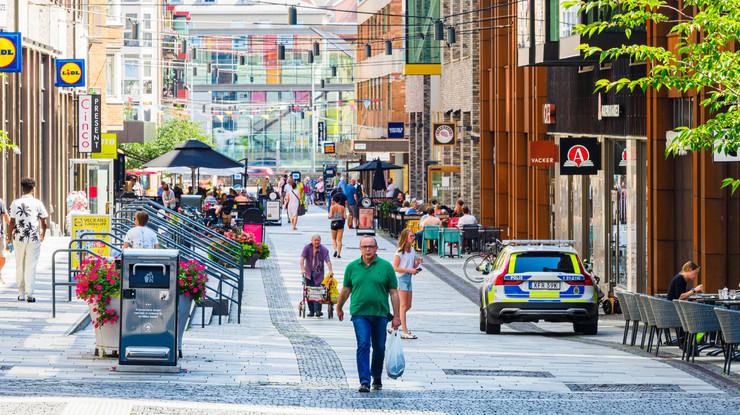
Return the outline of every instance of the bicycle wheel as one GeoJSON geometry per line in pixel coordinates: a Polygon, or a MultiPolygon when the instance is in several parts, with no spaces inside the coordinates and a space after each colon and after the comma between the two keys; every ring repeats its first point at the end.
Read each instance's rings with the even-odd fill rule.
{"type": "Polygon", "coordinates": [[[477,284],[482,282],[487,274],[483,271],[491,268],[491,260],[487,255],[475,254],[466,259],[463,269],[465,277],[470,281],[477,284]]]}

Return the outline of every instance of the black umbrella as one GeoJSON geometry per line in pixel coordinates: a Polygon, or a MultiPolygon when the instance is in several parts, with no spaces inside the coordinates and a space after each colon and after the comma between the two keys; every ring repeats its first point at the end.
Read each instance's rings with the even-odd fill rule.
{"type": "Polygon", "coordinates": [[[382,167],[381,163],[376,163],[376,167],[372,183],[372,189],[376,191],[385,190],[386,187],[384,171],[382,167]]]}
{"type": "Polygon", "coordinates": [[[403,167],[377,159],[371,161],[350,169],[348,171],[375,171],[379,169],[381,170],[385,170],[402,169],[403,167]]]}
{"type": "Polygon", "coordinates": [[[197,188],[195,181],[195,169],[200,168],[225,169],[234,168],[243,168],[244,165],[214,150],[206,144],[198,140],[189,140],[174,149],[155,159],[145,164],[144,167],[157,168],[182,167],[190,167],[192,174],[193,189],[197,188]]]}

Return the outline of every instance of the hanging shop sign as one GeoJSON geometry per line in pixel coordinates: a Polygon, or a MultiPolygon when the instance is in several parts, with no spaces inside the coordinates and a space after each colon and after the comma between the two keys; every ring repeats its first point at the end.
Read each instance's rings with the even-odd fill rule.
{"type": "Polygon", "coordinates": [[[433,123],[433,129],[434,145],[455,145],[455,132],[456,128],[454,123],[433,123]]]}
{"type": "Polygon", "coordinates": [[[619,175],[625,175],[628,162],[628,152],[626,142],[622,141],[613,141],[613,162],[614,174],[619,175]]]}
{"type": "Polygon", "coordinates": [[[93,153],[90,158],[97,159],[117,159],[117,137],[116,133],[104,133],[100,135],[101,139],[101,149],[99,153],[93,153]]]}
{"type": "Polygon", "coordinates": [[[297,171],[293,171],[292,173],[291,171],[291,176],[294,181],[302,180],[301,179],[301,172],[297,171]]]}
{"type": "Polygon", "coordinates": [[[561,138],[560,143],[560,175],[595,175],[601,168],[601,144],[594,138],[561,138]]]}
{"type": "Polygon", "coordinates": [[[555,104],[544,104],[543,107],[543,123],[546,125],[551,125],[556,123],[556,119],[555,104]]]}
{"type": "Polygon", "coordinates": [[[102,104],[101,95],[96,94],[92,95],[92,108],[91,112],[92,118],[92,131],[91,135],[92,153],[100,153],[102,149],[102,121],[101,114],[102,104]]]}
{"type": "Polygon", "coordinates": [[[528,162],[528,166],[543,167],[549,167],[554,166],[558,158],[557,145],[551,141],[537,140],[528,142],[528,151],[529,155],[528,162]]]}
{"type": "Polygon", "coordinates": [[[319,121],[318,124],[318,140],[319,142],[323,142],[326,138],[326,129],[325,122],[323,121],[319,121]]]}
{"type": "Polygon", "coordinates": [[[327,143],[323,143],[323,146],[324,154],[335,154],[336,152],[336,146],[334,142],[325,142],[327,143]]]}
{"type": "Polygon", "coordinates": [[[387,137],[393,139],[400,139],[404,138],[405,132],[405,126],[403,122],[389,122],[387,128],[387,137]]]}
{"type": "Polygon", "coordinates": [[[0,73],[5,73],[22,72],[22,46],[21,41],[22,37],[20,32],[0,32],[0,73]]]}
{"type": "Polygon", "coordinates": [[[617,103],[613,105],[602,105],[601,108],[601,117],[606,118],[618,118],[620,115],[620,107],[617,103]]]}
{"type": "Polygon", "coordinates": [[[60,87],[84,87],[86,83],[85,74],[85,59],[61,59],[56,61],[56,81],[55,86],[60,87]]]}
{"type": "Polygon", "coordinates": [[[80,95],[78,99],[78,150],[82,153],[92,153],[92,95],[80,95]]]}

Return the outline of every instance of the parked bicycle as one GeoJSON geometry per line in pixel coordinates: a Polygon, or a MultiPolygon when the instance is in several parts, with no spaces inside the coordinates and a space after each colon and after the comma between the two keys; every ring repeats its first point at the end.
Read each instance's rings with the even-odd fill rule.
{"type": "Polygon", "coordinates": [[[486,244],[486,253],[476,253],[468,257],[464,263],[463,269],[465,277],[470,281],[476,284],[481,283],[484,279],[493,269],[493,265],[499,252],[503,247],[503,243],[497,239],[494,242],[486,244]]]}

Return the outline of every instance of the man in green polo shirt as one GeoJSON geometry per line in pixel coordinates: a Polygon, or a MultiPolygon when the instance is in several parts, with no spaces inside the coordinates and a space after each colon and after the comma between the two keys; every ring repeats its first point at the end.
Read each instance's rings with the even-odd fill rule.
{"type": "Polygon", "coordinates": [[[348,265],[345,271],[343,286],[336,307],[339,320],[344,319],[343,306],[351,294],[350,313],[356,336],[357,344],[356,359],[360,382],[359,392],[370,392],[371,375],[373,389],[378,390],[382,389],[381,379],[385,352],[386,330],[390,315],[388,303],[389,295],[393,306],[392,326],[394,330],[400,326],[399,309],[399,301],[396,276],[392,266],[389,262],[377,256],[377,241],[372,237],[368,236],[361,239],[360,246],[362,256],[348,265]],[[372,364],[370,364],[370,349],[372,345],[372,364]]]}

